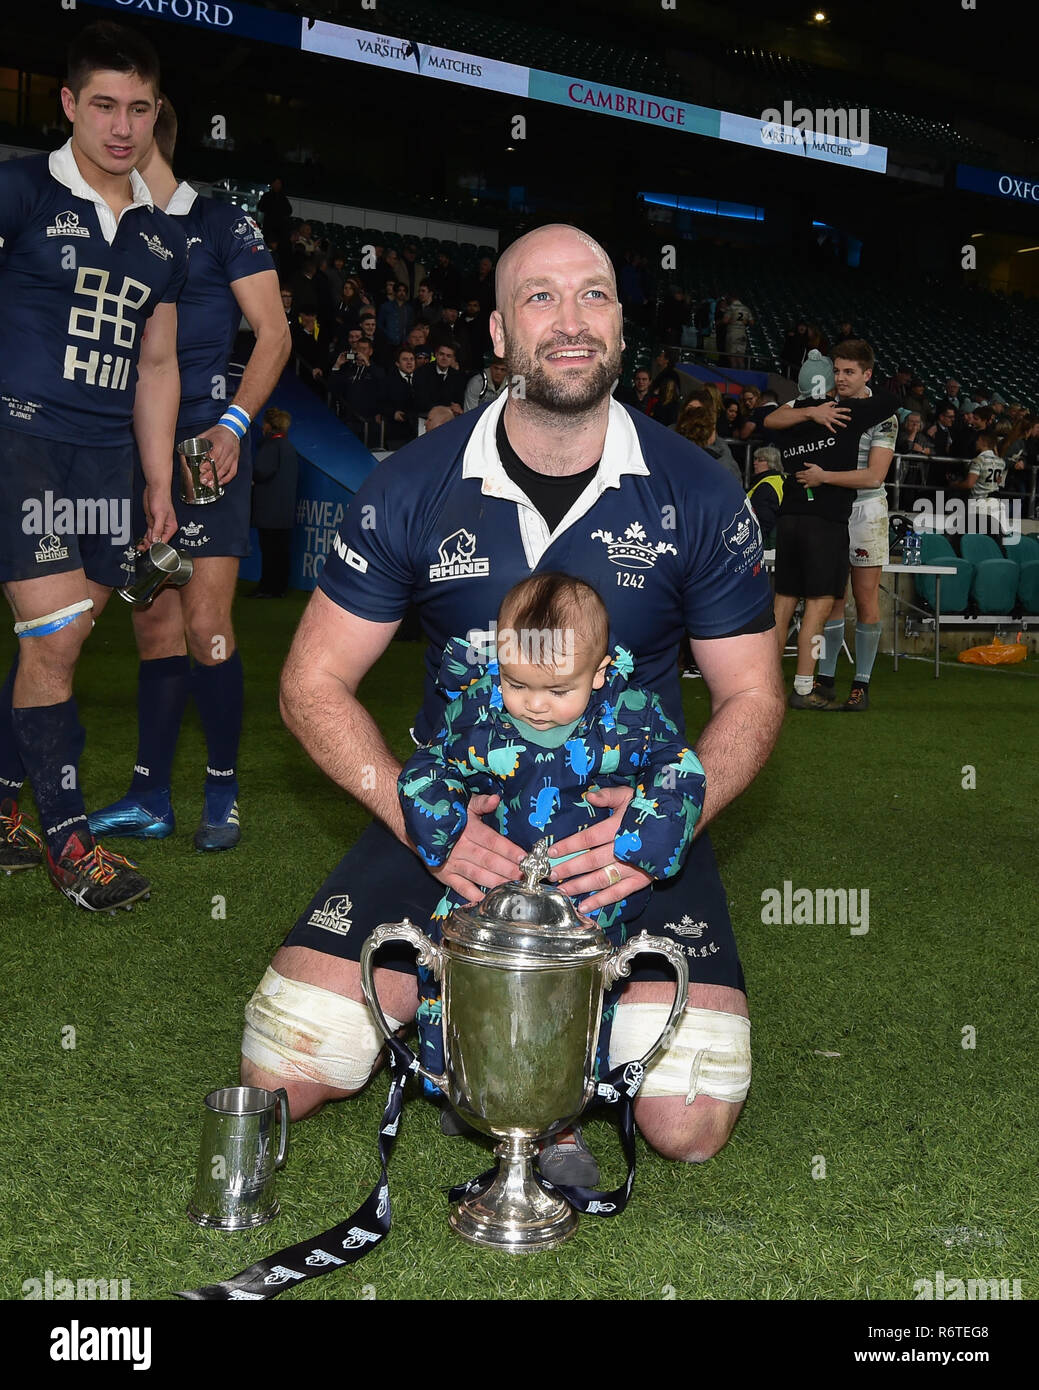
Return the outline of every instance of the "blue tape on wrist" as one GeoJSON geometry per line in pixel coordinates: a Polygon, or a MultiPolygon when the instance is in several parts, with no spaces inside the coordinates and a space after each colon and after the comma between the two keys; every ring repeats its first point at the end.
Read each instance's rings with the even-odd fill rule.
{"type": "Polygon", "coordinates": [[[244,437],[247,427],[235,416],[225,412],[218,423],[229,430],[240,440],[244,437]]]}

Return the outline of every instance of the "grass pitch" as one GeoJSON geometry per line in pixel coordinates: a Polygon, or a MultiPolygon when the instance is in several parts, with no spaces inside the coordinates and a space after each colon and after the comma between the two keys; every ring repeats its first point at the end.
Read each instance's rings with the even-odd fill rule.
{"type": "MultiPolygon", "coordinates": [[[[881,656],[872,687],[873,709],[859,720],[792,711],[769,766],[712,830],[749,985],[754,1047],[754,1085],[730,1144],[708,1165],[668,1164],[639,1141],[639,1172],[628,1212],[613,1220],[588,1217],[563,1248],[524,1259],[475,1251],[448,1232],[444,1188],[488,1166],[479,1143],[440,1137],[435,1109],[417,1096],[408,1103],[390,1172],[395,1227],[366,1261],[305,1285],[288,1299],[511,1298],[538,1299],[911,1299],[918,1278],[1020,1278],[1025,1299],[1039,1291],[1037,1234],[1036,839],[1039,770],[1032,752],[1038,689],[1029,670],[946,667],[936,683],[927,662],[907,661],[896,677],[881,656]],[[842,925],[765,925],[762,894],[782,887],[869,890],[868,933],[842,925]]],[[[196,1229],[184,1215],[196,1163],[202,1095],[236,1080],[242,1009],[285,930],[364,823],[362,812],[315,769],[279,722],[277,676],[304,598],[281,602],[240,603],[236,618],[247,678],[246,728],[240,763],[244,841],[232,854],[197,855],[190,842],[201,806],[204,745],[192,711],[185,720],[174,777],[178,832],[164,843],[115,842],[152,878],[153,898],[130,913],[90,916],[60,899],[40,870],[0,881],[3,927],[2,1058],[8,1101],[2,1157],[1,1297],[21,1298],[26,1279],[129,1279],[133,1298],[156,1298],[218,1279],[343,1219],[368,1191],[377,1173],[375,1138],[387,1081],[292,1131],[288,1165],[279,1176],[282,1216],[257,1232],[230,1235],[196,1229]]],[[[91,637],[76,686],[88,739],[82,774],[91,808],[124,794],[135,748],[135,657],[128,614],[114,601],[91,637]]],[[[396,750],[404,756],[422,677],[418,646],[395,643],[361,690],[396,750]]],[[[621,1178],[620,1146],[608,1120],[594,1117],[586,1128],[609,1185],[621,1178]]],[[[708,708],[701,682],[683,682],[690,732],[702,727],[708,708]]]]}

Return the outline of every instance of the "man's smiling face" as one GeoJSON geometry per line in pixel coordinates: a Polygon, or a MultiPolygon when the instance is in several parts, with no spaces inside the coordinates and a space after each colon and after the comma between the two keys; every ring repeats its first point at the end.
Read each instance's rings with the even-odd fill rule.
{"type": "Polygon", "coordinates": [[[499,264],[498,302],[501,307],[491,318],[495,352],[504,358],[509,376],[524,378],[526,399],[554,412],[575,413],[586,410],[606,396],[620,372],[622,347],[622,315],[611,264],[600,247],[575,229],[559,226],[539,229],[508,250],[499,264]]]}

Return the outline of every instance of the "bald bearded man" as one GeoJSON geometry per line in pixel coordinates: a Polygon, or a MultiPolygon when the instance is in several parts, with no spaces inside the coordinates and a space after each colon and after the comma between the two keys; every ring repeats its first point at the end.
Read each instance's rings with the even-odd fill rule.
{"type": "MultiPolygon", "coordinates": [[[[601,246],[577,228],[555,224],[530,232],[507,249],[497,266],[497,304],[490,323],[495,352],[505,360],[510,386],[500,397],[421,438],[378,465],[351,503],[282,673],[282,711],[288,726],[327,776],[365,805],[375,819],[303,910],[246,1009],[242,1083],[287,1090],[294,1119],[362,1089],[376,1065],[382,1042],[363,1003],[358,962],[362,943],[377,923],[408,918],[424,924],[446,885],[477,902],[485,890],[516,878],[523,849],[498,832],[497,797],[473,797],[466,830],[442,868],[427,870],[407,840],[396,791],[400,765],[356,691],[413,602],[420,608],[427,636],[424,701],[415,722],[416,742],[428,743],[441,727],[444,701],[436,682],[448,638],[491,631],[502,597],[515,582],[541,569],[577,574],[604,596],[614,637],[636,656],[632,682],[656,691],[673,722],[684,725],[674,652],[686,631],[712,699],[712,715],[694,744],[707,775],[706,801],[684,869],[650,895],[651,932],[670,937],[690,956],[688,1007],[671,1045],[648,1070],[634,1113],[646,1141],[667,1158],[700,1162],[716,1154],[730,1135],[750,1081],[749,1025],[744,985],[722,886],[705,827],[751,781],[769,756],[783,718],[784,702],[759,530],[739,486],[699,448],[611,398],[621,365],[622,315],[612,266],[601,246]]],[[[585,911],[618,903],[650,880],[642,870],[615,855],[615,835],[632,790],[618,787],[587,794],[603,819],[553,846],[553,856],[577,855],[556,872],[569,894],[591,893],[585,911]]],[[[609,1063],[641,1055],[662,1027],[674,989],[668,970],[637,961],[612,1023],[609,1063]]],[[[392,1028],[411,1022],[419,1002],[413,951],[382,951],[374,980],[392,1028]]]]}

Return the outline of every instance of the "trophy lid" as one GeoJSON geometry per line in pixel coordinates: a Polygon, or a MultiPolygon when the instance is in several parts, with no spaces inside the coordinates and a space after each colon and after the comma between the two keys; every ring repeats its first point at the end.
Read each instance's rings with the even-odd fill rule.
{"type": "Polygon", "coordinates": [[[579,913],[568,895],[544,881],[551,871],[548,839],[540,840],[520,863],[522,878],[489,890],[478,906],[457,908],[443,928],[444,938],[457,947],[508,952],[512,966],[528,963],[532,967],[606,955],[610,949],[599,926],[592,919],[579,913]]]}

